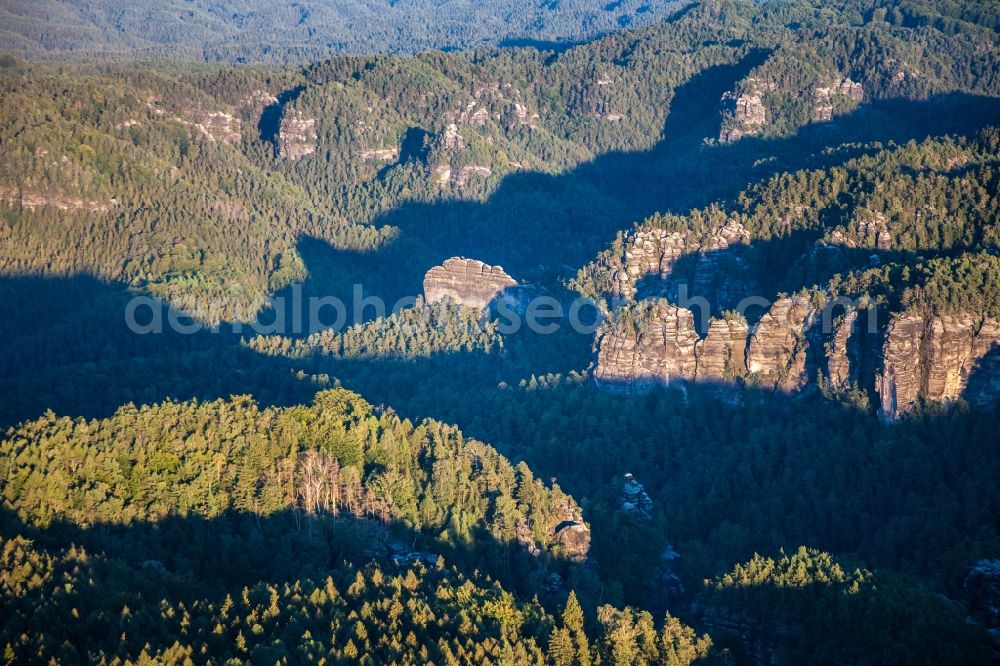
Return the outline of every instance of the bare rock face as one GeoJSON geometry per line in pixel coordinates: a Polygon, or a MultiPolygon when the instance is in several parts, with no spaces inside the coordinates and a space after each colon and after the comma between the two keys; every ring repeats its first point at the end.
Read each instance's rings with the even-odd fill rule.
{"type": "MultiPolygon", "coordinates": [[[[625,252],[624,266],[615,271],[613,278],[612,296],[630,299],[636,296],[636,283],[642,278],[650,275],[668,278],[678,259],[688,254],[702,253],[695,268],[692,290],[694,294],[705,295],[715,291],[722,251],[734,246],[749,243],[750,235],[740,222],[730,221],[712,230],[699,240],[688,236],[683,233],[654,228],[640,229],[632,237],[625,252]]],[[[752,284],[746,288],[752,290],[752,284]]]]}
{"type": "Polygon", "coordinates": [[[588,556],[591,539],[590,529],[580,520],[567,520],[556,526],[554,536],[560,547],[564,556],[571,561],[578,562],[585,562],[588,556]]]}
{"type": "Polygon", "coordinates": [[[997,357],[1000,346],[1000,321],[968,314],[954,315],[925,315],[917,313],[904,313],[893,317],[888,327],[883,348],[883,367],[876,379],[876,390],[879,394],[880,414],[891,421],[911,410],[920,398],[936,401],[951,401],[963,396],[968,388],[972,388],[970,398],[975,402],[990,402],[1000,397],[996,384],[997,357]]]}
{"type": "Polygon", "coordinates": [[[465,145],[465,139],[459,132],[456,124],[452,123],[447,126],[442,136],[442,143],[445,148],[456,149],[462,149],[465,145]]]}
{"type": "Polygon", "coordinates": [[[447,164],[441,164],[434,168],[432,172],[432,176],[434,180],[438,185],[443,186],[451,185],[457,187],[462,187],[472,178],[486,178],[492,175],[492,169],[486,166],[478,165],[467,165],[453,168],[447,164]]]}
{"type": "Polygon", "coordinates": [[[183,110],[184,117],[177,119],[184,124],[193,129],[210,141],[231,144],[239,143],[241,139],[241,120],[228,112],[207,110],[196,108],[183,110]]]}
{"type": "Polygon", "coordinates": [[[426,302],[432,303],[447,299],[460,304],[472,307],[483,308],[504,291],[518,286],[518,283],[499,266],[491,266],[477,260],[454,257],[445,261],[442,265],[431,268],[425,276],[423,285],[426,302]]]}
{"type": "Polygon", "coordinates": [[[710,324],[707,336],[700,342],[698,352],[697,379],[701,381],[713,381],[723,383],[731,383],[737,378],[743,377],[745,373],[745,357],[749,325],[743,316],[720,319],[713,319],[710,324]]]}
{"type": "Polygon", "coordinates": [[[644,229],[635,233],[625,254],[625,266],[615,272],[614,295],[632,299],[635,295],[635,284],[637,280],[646,275],[668,276],[674,262],[688,251],[688,241],[684,234],[677,232],[670,233],[661,229],[644,229]]]}
{"type": "Polygon", "coordinates": [[[612,390],[630,391],[658,384],[666,385],[675,380],[694,380],[697,372],[697,346],[700,340],[696,330],[694,316],[691,311],[659,300],[641,315],[643,321],[635,331],[619,326],[601,339],[595,378],[598,382],[612,390]]]}
{"type": "Polygon", "coordinates": [[[849,78],[844,78],[831,85],[814,88],[813,120],[817,122],[827,122],[832,120],[835,104],[838,96],[849,100],[853,104],[860,103],[864,97],[864,90],[860,83],[856,83],[849,78]]]}
{"type": "Polygon", "coordinates": [[[858,381],[858,365],[854,361],[857,357],[857,339],[855,332],[858,322],[858,311],[852,307],[845,314],[842,320],[835,325],[832,338],[827,351],[827,366],[830,382],[836,387],[844,387],[858,381]]]}
{"type": "Polygon", "coordinates": [[[814,322],[817,313],[808,296],[797,296],[778,299],[756,325],[751,335],[746,358],[747,372],[761,374],[765,379],[773,381],[778,388],[788,391],[800,388],[807,383],[809,376],[806,362],[809,343],[806,338],[806,332],[814,322]]]}
{"type": "Polygon", "coordinates": [[[250,92],[237,102],[238,108],[248,109],[252,118],[259,118],[266,107],[280,103],[278,99],[265,90],[258,89],[250,92]]]}
{"type": "Polygon", "coordinates": [[[663,301],[657,301],[641,314],[641,325],[623,324],[609,331],[600,339],[595,379],[608,390],[623,392],[642,391],[657,385],[667,385],[675,381],[699,381],[729,384],[745,376],[745,352],[749,327],[742,316],[711,320],[706,338],[700,339],[695,327],[694,312],[663,301]]]}
{"type": "Polygon", "coordinates": [[[652,500],[646,492],[643,486],[637,481],[631,473],[627,473],[624,477],[624,483],[621,498],[621,510],[626,512],[635,514],[641,517],[647,518],[651,516],[653,505],[652,500]]]}
{"type": "Polygon", "coordinates": [[[117,203],[115,199],[101,200],[91,200],[54,194],[50,194],[27,192],[9,188],[0,188],[0,204],[11,206],[18,206],[32,211],[44,207],[51,207],[63,210],[101,212],[106,212],[117,203]]]}
{"type": "Polygon", "coordinates": [[[305,118],[300,110],[284,114],[281,120],[278,138],[278,156],[284,160],[296,160],[315,152],[317,139],[316,128],[316,120],[312,118],[305,118]]]}
{"type": "Polygon", "coordinates": [[[922,384],[921,357],[921,348],[925,325],[923,316],[916,314],[896,315],[889,324],[883,349],[883,370],[876,378],[876,389],[880,399],[880,413],[887,419],[894,419],[910,408],[918,400],[922,384]]]}
{"type": "Polygon", "coordinates": [[[399,156],[399,148],[381,148],[379,149],[366,149],[361,152],[361,158],[365,160],[371,160],[385,162],[393,162],[397,160],[399,156]]]}
{"type": "Polygon", "coordinates": [[[737,93],[732,91],[724,94],[722,100],[724,112],[731,116],[730,122],[725,123],[720,133],[719,140],[724,143],[732,143],[745,137],[757,135],[767,122],[767,112],[760,95],[754,92],[737,93]]]}

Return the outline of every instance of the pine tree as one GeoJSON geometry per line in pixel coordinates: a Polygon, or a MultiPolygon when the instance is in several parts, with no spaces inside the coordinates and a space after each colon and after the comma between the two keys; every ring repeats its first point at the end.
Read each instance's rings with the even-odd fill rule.
{"type": "Polygon", "coordinates": [[[576,659],[575,663],[579,666],[591,666],[591,656],[589,642],[585,632],[583,611],[574,592],[570,591],[563,613],[563,627],[569,632],[572,637],[575,648],[576,659]]]}

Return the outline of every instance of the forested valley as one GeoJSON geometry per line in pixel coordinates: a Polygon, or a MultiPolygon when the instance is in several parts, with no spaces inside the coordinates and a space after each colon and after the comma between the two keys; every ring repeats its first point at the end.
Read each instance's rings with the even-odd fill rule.
{"type": "MultiPolygon", "coordinates": [[[[0,5],[11,39],[0,58],[0,642],[4,663],[408,663],[598,664],[993,663],[1000,651],[1000,231],[1000,27],[991,2],[896,0],[707,0],[695,3],[547,3],[530,11],[506,1],[489,22],[461,6],[455,22],[401,32],[395,15],[359,34],[378,4],[298,3],[299,26],[242,2],[171,3],[112,15],[107,2],[85,14],[63,2],[0,5]],[[540,298],[559,307],[550,331],[522,324],[540,298]],[[346,305],[314,318],[314,301],[346,305]]],[[[408,18],[431,10],[413,2],[408,18]]]]}

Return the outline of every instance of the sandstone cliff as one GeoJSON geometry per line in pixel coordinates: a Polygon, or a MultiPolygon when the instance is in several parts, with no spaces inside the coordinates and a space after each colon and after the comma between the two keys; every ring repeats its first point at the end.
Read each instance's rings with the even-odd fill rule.
{"type": "Polygon", "coordinates": [[[737,141],[745,137],[758,135],[767,123],[767,112],[760,94],[751,92],[727,92],[722,97],[723,113],[725,118],[719,137],[720,142],[729,143],[737,141]]]}
{"type": "Polygon", "coordinates": [[[676,380],[694,380],[697,375],[697,360],[696,349],[699,339],[695,326],[694,316],[692,311],[658,300],[650,309],[642,313],[640,321],[624,323],[601,339],[595,376],[599,383],[612,389],[631,390],[635,388],[642,389],[656,384],[667,385],[676,380]]]}
{"type": "Polygon", "coordinates": [[[19,206],[29,210],[34,210],[44,207],[51,207],[63,210],[105,212],[117,203],[115,199],[97,200],[53,194],[21,191],[16,189],[0,187],[0,204],[11,206],[19,206]]]}
{"type": "Polygon", "coordinates": [[[886,332],[882,355],[883,363],[881,371],[876,378],[876,387],[880,400],[880,414],[887,419],[894,419],[910,410],[922,398],[934,401],[951,401],[963,396],[974,402],[989,402],[999,395],[996,384],[997,372],[1000,368],[1000,320],[967,314],[957,315],[931,315],[909,312],[893,316],[886,332]]]}
{"type": "Polygon", "coordinates": [[[813,94],[814,100],[812,113],[814,122],[826,122],[832,120],[838,104],[854,106],[862,101],[864,97],[864,90],[860,83],[856,83],[848,77],[829,85],[815,87],[813,94]]]}
{"type": "Polygon", "coordinates": [[[778,298],[755,326],[751,334],[746,354],[746,368],[749,373],[758,375],[786,391],[801,389],[808,381],[811,368],[806,367],[809,345],[806,333],[815,321],[817,313],[808,296],[798,295],[792,297],[778,298]]]}
{"type": "Polygon", "coordinates": [[[518,283],[499,266],[491,266],[477,260],[454,257],[445,261],[442,265],[433,267],[426,273],[423,284],[425,299],[428,303],[449,299],[456,303],[472,307],[481,308],[488,306],[493,299],[506,290],[517,287],[518,283]]]}
{"type": "Polygon", "coordinates": [[[228,112],[216,110],[207,110],[195,107],[183,110],[183,116],[175,119],[191,129],[209,141],[231,144],[239,143],[242,137],[241,132],[241,120],[228,112]]]}
{"type": "Polygon", "coordinates": [[[315,152],[317,139],[316,128],[316,122],[314,118],[306,118],[299,110],[291,111],[286,111],[280,122],[277,150],[278,156],[284,160],[296,160],[315,152]]]}
{"type": "Polygon", "coordinates": [[[739,314],[711,320],[705,337],[701,338],[696,330],[694,312],[660,300],[641,304],[635,312],[607,330],[598,340],[598,358],[594,376],[597,383],[613,391],[629,392],[680,381],[731,384],[753,373],[767,384],[790,392],[804,387],[815,367],[808,363],[810,344],[806,332],[814,324],[817,312],[806,296],[797,296],[777,300],[751,331],[746,320],[739,314]]]}
{"type": "Polygon", "coordinates": [[[736,252],[727,254],[727,250],[749,243],[751,238],[744,226],[737,221],[729,221],[699,236],[689,233],[652,228],[640,229],[629,239],[621,264],[613,270],[611,296],[633,299],[637,293],[636,286],[639,280],[647,276],[655,276],[665,279],[670,277],[679,260],[686,257],[690,260],[690,294],[710,297],[723,296],[716,301],[731,301],[753,290],[753,286],[746,283],[746,276],[742,274],[739,281],[743,286],[739,288],[731,281],[719,280],[723,273],[722,266],[730,257],[739,262],[736,252]]]}

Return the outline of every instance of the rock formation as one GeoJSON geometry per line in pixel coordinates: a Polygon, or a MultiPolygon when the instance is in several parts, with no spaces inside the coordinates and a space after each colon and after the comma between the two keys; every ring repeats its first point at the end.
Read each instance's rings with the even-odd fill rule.
{"type": "Polygon", "coordinates": [[[373,160],[385,162],[393,162],[397,160],[399,156],[399,148],[382,148],[380,149],[366,149],[361,152],[361,158],[365,160],[373,160]]]}
{"type": "Polygon", "coordinates": [[[452,123],[445,128],[442,137],[442,144],[444,148],[453,149],[462,149],[465,145],[465,139],[459,132],[456,124],[452,123]]]}
{"type": "Polygon", "coordinates": [[[849,78],[844,78],[832,85],[814,88],[813,95],[814,100],[812,114],[813,120],[817,122],[826,122],[832,120],[834,113],[836,100],[838,96],[855,105],[864,99],[864,90],[860,83],[856,83],[849,78]]]}
{"type": "Polygon", "coordinates": [[[575,562],[585,562],[588,556],[591,538],[590,529],[580,520],[567,520],[557,525],[554,535],[564,556],[569,560],[575,562]]]}
{"type": "Polygon", "coordinates": [[[458,187],[462,187],[471,177],[481,177],[485,178],[492,175],[492,170],[488,167],[480,165],[469,165],[453,168],[446,164],[441,164],[434,168],[432,172],[432,176],[435,182],[441,186],[452,185],[458,187]]]}
{"type": "Polygon", "coordinates": [[[839,322],[835,322],[833,334],[827,350],[827,362],[828,378],[832,385],[838,387],[845,387],[859,380],[858,373],[859,369],[858,364],[854,361],[858,355],[858,341],[856,329],[858,324],[858,310],[850,308],[839,322]]]}
{"type": "Polygon", "coordinates": [[[241,132],[241,120],[228,112],[204,110],[197,107],[183,110],[183,117],[175,119],[183,124],[195,130],[202,136],[210,141],[231,144],[239,143],[242,137],[241,132]]]}
{"type": "Polygon", "coordinates": [[[697,351],[698,359],[696,378],[702,381],[713,381],[723,383],[731,383],[737,378],[744,377],[744,363],[749,326],[745,318],[739,315],[721,319],[713,319],[710,324],[707,335],[700,343],[697,351]]]}
{"type": "Polygon", "coordinates": [[[653,502],[641,484],[637,482],[631,472],[624,475],[624,482],[621,499],[621,510],[646,518],[650,517],[653,507],[653,502]]]}
{"type": "Polygon", "coordinates": [[[613,388],[619,383],[622,390],[640,389],[655,384],[666,385],[675,380],[691,380],[695,378],[697,369],[696,349],[699,339],[695,326],[694,316],[691,311],[662,301],[652,304],[652,309],[643,313],[635,331],[631,332],[620,327],[602,338],[595,377],[600,384],[613,388]]]}
{"type": "Polygon", "coordinates": [[[758,135],[767,122],[767,113],[761,96],[754,92],[728,92],[723,95],[722,101],[724,112],[727,116],[719,137],[720,142],[729,143],[737,141],[747,136],[758,135]]]}
{"type": "Polygon", "coordinates": [[[488,306],[493,299],[506,290],[517,287],[518,283],[500,267],[487,265],[477,260],[454,257],[445,261],[442,265],[433,267],[426,273],[423,284],[425,299],[428,303],[449,299],[456,303],[472,307],[481,308],[488,306]]]}
{"type": "Polygon", "coordinates": [[[669,277],[677,261],[683,257],[699,254],[695,259],[690,295],[718,296],[719,288],[731,292],[723,300],[739,300],[740,292],[753,291],[753,286],[745,282],[745,275],[741,275],[739,282],[743,285],[739,290],[728,282],[722,285],[719,281],[722,264],[726,261],[724,250],[750,242],[750,236],[741,222],[729,221],[723,225],[712,229],[700,239],[676,231],[672,232],[655,228],[639,229],[629,240],[622,266],[614,269],[612,295],[628,299],[635,298],[637,281],[646,276],[657,276],[664,279],[669,277]]]}
{"type": "Polygon", "coordinates": [[[1000,560],[984,560],[977,561],[969,570],[963,584],[963,590],[968,598],[972,610],[984,621],[989,636],[993,644],[993,657],[995,663],[1000,657],[1000,560]]]}
{"type": "Polygon", "coordinates": [[[290,111],[286,110],[280,122],[277,151],[280,158],[284,160],[296,160],[315,152],[317,139],[316,128],[316,122],[314,118],[305,118],[300,110],[290,111]]]}
{"type": "Polygon", "coordinates": [[[258,89],[251,92],[238,101],[237,105],[239,108],[248,110],[250,117],[258,120],[268,106],[279,104],[278,98],[266,91],[258,89]]]}
{"type": "Polygon", "coordinates": [[[970,389],[969,399],[974,402],[988,402],[1000,396],[994,384],[1000,364],[1000,320],[967,314],[955,315],[930,315],[908,312],[893,316],[887,329],[882,353],[883,367],[876,379],[876,390],[880,399],[880,414],[887,419],[895,419],[913,408],[920,398],[936,401],[950,401],[963,396],[970,389]],[[983,376],[981,381],[977,376],[970,387],[970,379],[974,374],[983,376]]]}
{"type": "Polygon", "coordinates": [[[778,298],[755,326],[751,334],[746,357],[746,368],[749,373],[757,374],[774,383],[780,389],[788,391],[802,388],[810,378],[807,366],[807,354],[809,346],[806,333],[814,322],[817,313],[808,296],[798,295],[792,297],[778,298]]]}
{"type": "Polygon", "coordinates": [[[728,384],[753,373],[782,390],[791,391],[803,388],[815,369],[806,364],[810,345],[805,332],[813,325],[817,314],[808,297],[796,296],[777,300],[750,333],[746,320],[739,315],[711,320],[706,337],[702,340],[696,331],[693,312],[662,300],[649,302],[632,319],[628,319],[606,331],[599,341],[597,366],[593,374],[598,384],[612,391],[629,392],[680,381],[728,384]]]}
{"type": "Polygon", "coordinates": [[[114,199],[100,200],[85,199],[55,194],[47,194],[21,191],[9,188],[0,188],[0,204],[11,206],[19,206],[25,209],[34,210],[43,207],[52,207],[64,210],[100,212],[105,212],[118,202],[114,199]]]}

